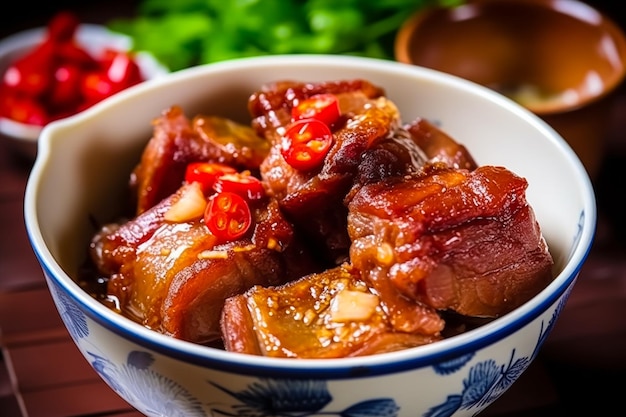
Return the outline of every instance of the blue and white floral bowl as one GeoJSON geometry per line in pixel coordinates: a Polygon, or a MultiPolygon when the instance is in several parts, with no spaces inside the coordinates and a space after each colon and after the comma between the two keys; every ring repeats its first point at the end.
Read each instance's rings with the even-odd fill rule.
{"type": "Polygon", "coordinates": [[[555,323],[591,247],[596,225],[596,208],[591,181],[576,155],[555,131],[524,108],[486,88],[440,72],[393,62],[353,57],[329,56],[275,56],[238,60],[187,69],[133,87],[76,116],[49,124],[42,133],[38,153],[25,194],[25,219],[29,236],[60,314],[78,348],[101,377],[124,399],[147,416],[312,416],[322,414],[348,417],[377,416],[473,416],[483,410],[511,386],[536,356],[555,323]],[[350,359],[301,360],[269,358],[230,353],[177,340],[150,330],[114,313],[89,296],[75,282],[93,230],[90,218],[112,219],[120,207],[129,174],[151,132],[151,120],[174,103],[182,106],[187,114],[213,113],[247,121],[246,105],[249,94],[264,83],[282,79],[317,81],[363,77],[384,87],[407,121],[419,115],[438,122],[445,131],[467,146],[479,163],[505,166],[529,180],[528,199],[533,206],[554,257],[556,278],[546,289],[517,310],[475,330],[433,344],[397,352],[350,359]]]}

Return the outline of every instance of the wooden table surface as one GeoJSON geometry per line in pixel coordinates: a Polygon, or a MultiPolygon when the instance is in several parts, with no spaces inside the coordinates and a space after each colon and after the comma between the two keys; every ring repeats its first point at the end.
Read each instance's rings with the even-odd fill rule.
{"type": "MultiPolygon", "coordinates": [[[[536,361],[507,392],[482,414],[486,417],[555,417],[577,415],[617,415],[609,411],[622,409],[626,383],[626,172],[626,86],[618,92],[612,112],[607,140],[607,152],[600,172],[593,180],[596,191],[599,213],[597,236],[592,251],[562,315],[536,361]]],[[[106,386],[73,344],[54,307],[26,234],[23,219],[23,196],[32,161],[15,152],[7,141],[0,142],[0,417],[45,417],[100,416],[136,417],[141,415],[106,386]]],[[[97,22],[104,16],[96,6],[81,12],[86,21],[97,22]]],[[[1,28],[5,31],[21,26],[28,27],[34,20],[21,19],[1,28]]],[[[79,7],[76,1],[71,6],[79,7]]]]}

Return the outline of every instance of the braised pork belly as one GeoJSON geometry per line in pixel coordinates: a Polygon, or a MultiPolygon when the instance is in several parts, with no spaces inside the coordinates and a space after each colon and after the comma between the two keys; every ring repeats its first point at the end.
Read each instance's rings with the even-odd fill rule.
{"type": "Polygon", "coordinates": [[[422,303],[438,310],[452,310],[463,315],[485,317],[497,317],[522,304],[552,281],[552,259],[533,212],[525,197],[527,181],[503,167],[483,166],[473,171],[457,169],[432,169],[412,177],[394,178],[361,187],[349,203],[348,229],[352,242],[350,258],[355,267],[365,274],[365,279],[378,289],[397,323],[395,327],[399,330],[412,328],[413,319],[403,320],[406,301],[422,303]]]}
{"type": "Polygon", "coordinates": [[[197,115],[189,119],[176,104],[153,121],[154,132],[128,182],[135,199],[133,216],[100,226],[90,245],[90,271],[85,281],[105,283],[92,293],[109,307],[150,328],[177,338],[248,354],[295,358],[330,358],[376,354],[432,343],[465,330],[472,324],[500,317],[529,300],[551,281],[553,261],[534,212],[526,199],[527,181],[503,166],[480,166],[467,148],[434,124],[422,117],[406,122],[383,88],[364,79],[308,83],[288,80],[263,85],[249,96],[248,109],[252,121],[248,126],[216,115],[197,115]]]}
{"type": "Polygon", "coordinates": [[[162,115],[153,120],[153,136],[148,142],[137,165],[130,178],[130,183],[137,197],[137,214],[141,213],[176,191],[184,180],[184,173],[188,164],[195,161],[206,161],[219,162],[241,169],[258,169],[259,164],[267,155],[269,148],[268,143],[257,135],[250,127],[219,116],[196,115],[191,121],[179,106],[173,106],[163,111],[162,115]]]}
{"type": "MultiPolygon", "coordinates": [[[[377,291],[361,278],[361,271],[348,264],[344,264],[277,287],[255,286],[241,295],[230,298],[226,301],[222,326],[226,350],[275,357],[300,358],[332,358],[356,356],[387,352],[427,344],[441,339],[439,333],[445,324],[433,309],[420,310],[416,318],[429,331],[408,333],[396,332],[392,325],[389,314],[377,291]]],[[[415,303],[411,310],[419,310],[419,306],[415,303]]]]}

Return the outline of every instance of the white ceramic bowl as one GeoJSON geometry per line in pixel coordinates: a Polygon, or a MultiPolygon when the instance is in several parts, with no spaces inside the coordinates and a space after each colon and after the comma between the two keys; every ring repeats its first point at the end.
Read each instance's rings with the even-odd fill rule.
{"type": "MultiPolygon", "coordinates": [[[[101,25],[93,24],[80,24],[76,32],[75,39],[86,51],[95,56],[108,46],[115,49],[125,51],[130,49],[132,45],[132,39],[125,35],[113,32],[101,25]]],[[[0,76],[4,73],[11,63],[43,41],[47,28],[39,27],[22,31],[0,40],[0,76]]],[[[34,158],[37,146],[37,142],[42,129],[40,126],[26,124],[0,117],[0,137],[9,140],[19,152],[34,158]]],[[[143,79],[150,79],[167,74],[169,70],[157,61],[150,53],[141,52],[136,55],[143,79]]]]}
{"type": "Polygon", "coordinates": [[[319,413],[352,416],[373,415],[396,416],[474,416],[501,395],[531,363],[554,325],[590,249],[595,230],[596,214],[594,195],[588,175],[572,150],[554,130],[527,110],[488,89],[444,73],[393,62],[341,56],[274,56],[225,62],[183,70],[131,88],[77,115],[48,125],[42,132],[38,154],[25,194],[25,217],[27,230],[59,312],[80,351],[111,388],[141,412],[150,416],[208,416],[223,413],[240,416],[296,415],[309,416],[319,413]],[[110,311],[87,294],[74,282],[93,230],[89,218],[112,218],[118,209],[129,174],[152,131],[151,120],[172,104],[180,104],[187,114],[213,113],[248,122],[246,106],[248,95],[264,83],[282,79],[318,81],[363,77],[385,88],[388,96],[399,106],[405,120],[421,116],[440,122],[443,129],[468,147],[479,163],[503,165],[529,180],[528,199],[535,210],[556,262],[556,278],[548,287],[520,308],[482,327],[433,344],[391,353],[345,359],[294,360],[236,354],[185,342],[154,332],[110,311]]]}

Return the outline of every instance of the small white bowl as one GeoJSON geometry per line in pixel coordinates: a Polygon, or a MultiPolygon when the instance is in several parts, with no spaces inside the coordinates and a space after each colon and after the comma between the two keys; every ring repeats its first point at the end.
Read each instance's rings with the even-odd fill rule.
{"type": "Polygon", "coordinates": [[[564,140],[547,124],[527,110],[487,88],[444,73],[395,62],[344,56],[300,56],[261,57],[229,61],[178,71],[160,79],[134,86],[75,116],[48,124],[41,134],[39,152],[28,183],[25,198],[25,218],[28,234],[61,317],[82,354],[114,391],[145,415],[192,416],[229,415],[238,416],[311,415],[473,416],[497,400],[532,362],[556,322],[590,249],[595,231],[596,209],[592,184],[581,162],[564,140]],[[113,219],[120,210],[130,174],[152,132],[151,121],[170,105],[179,104],[187,114],[217,114],[248,123],[247,100],[263,83],[280,80],[325,81],[361,77],[385,88],[388,97],[397,104],[405,121],[421,116],[434,121],[468,148],[479,164],[503,165],[529,181],[527,193],[555,260],[555,280],[520,308],[477,329],[428,345],[390,353],[343,359],[281,359],[227,352],[178,340],[148,329],[108,309],[85,292],[75,281],[94,231],[92,219],[113,219]]]}
{"type": "MultiPolygon", "coordinates": [[[[75,38],[80,45],[93,56],[99,54],[104,48],[109,47],[119,50],[126,51],[132,47],[132,39],[125,35],[113,32],[101,25],[93,24],[80,24],[76,32],[75,38]]],[[[10,64],[43,41],[47,28],[39,27],[19,32],[0,40],[0,78],[10,65],[10,64]]],[[[34,158],[36,154],[37,142],[43,127],[16,122],[7,118],[0,117],[0,137],[11,141],[16,150],[29,157],[34,158]]],[[[137,56],[137,61],[140,67],[143,78],[147,80],[170,73],[168,69],[157,61],[150,53],[140,52],[137,56]]]]}

